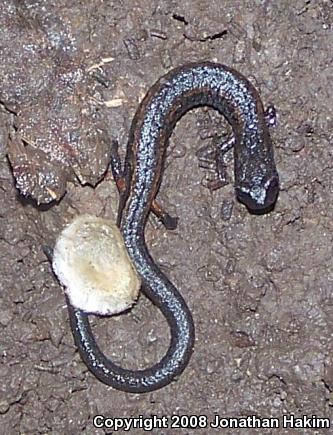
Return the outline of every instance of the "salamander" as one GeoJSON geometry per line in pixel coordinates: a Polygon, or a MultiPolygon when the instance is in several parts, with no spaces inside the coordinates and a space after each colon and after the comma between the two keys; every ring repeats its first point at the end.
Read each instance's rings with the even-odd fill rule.
{"type": "Polygon", "coordinates": [[[128,370],[116,365],[101,352],[92,334],[87,314],[69,305],[70,322],[76,344],[84,361],[93,374],[103,382],[119,390],[138,393],[152,391],[165,386],[180,375],[189,362],[194,343],[194,327],[191,313],[182,297],[170,280],[160,270],[150,255],[145,242],[145,226],[159,188],[164,167],[165,152],[169,138],[179,118],[193,108],[200,106],[209,106],[220,112],[232,126],[233,132],[235,189],[238,199],[251,210],[258,212],[269,210],[275,202],[279,191],[279,179],[274,160],[273,148],[262,102],[255,88],[243,75],[231,68],[217,63],[204,62],[190,64],[174,69],[158,80],[147,93],[137,110],[131,126],[123,171],[115,152],[113,160],[113,171],[120,193],[118,220],[129,255],[142,280],[144,293],[161,310],[169,325],[171,333],[170,345],[164,357],[153,366],[142,370],[128,370]]]}

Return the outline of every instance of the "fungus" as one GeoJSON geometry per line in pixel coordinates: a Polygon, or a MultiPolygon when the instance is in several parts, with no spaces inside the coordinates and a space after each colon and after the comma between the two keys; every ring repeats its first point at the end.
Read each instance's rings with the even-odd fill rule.
{"type": "Polygon", "coordinates": [[[109,220],[88,215],[82,215],[75,218],[62,232],[58,238],[54,249],[52,266],[72,305],[90,313],[105,315],[110,315],[118,313],[130,308],[137,299],[141,283],[138,275],[131,262],[126,250],[121,233],[116,225],[109,220]]]}

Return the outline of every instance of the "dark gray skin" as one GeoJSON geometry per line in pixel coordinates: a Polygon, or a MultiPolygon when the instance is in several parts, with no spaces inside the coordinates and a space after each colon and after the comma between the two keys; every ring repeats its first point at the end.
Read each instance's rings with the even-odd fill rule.
{"type": "Polygon", "coordinates": [[[223,65],[206,62],[187,65],[173,70],[159,80],[149,91],[139,107],[133,120],[129,137],[124,173],[115,152],[113,158],[113,171],[120,193],[120,200],[118,220],[129,255],[142,280],[144,293],[161,311],[169,323],[171,334],[171,341],[168,351],[161,361],[149,368],[142,370],[126,370],[116,365],[101,352],[94,338],[89,325],[88,315],[68,304],[71,325],[75,341],[83,359],[93,374],[104,383],[122,391],[138,393],[153,391],[168,384],[183,372],[189,361],[194,346],[194,327],[191,313],[182,297],[174,286],[155,264],[146,247],[144,232],[147,219],[160,184],[167,143],[176,123],[183,114],[196,106],[210,106],[218,110],[230,123],[234,131],[235,187],[237,196],[251,210],[258,212],[269,209],[275,203],[279,189],[279,182],[273,154],[273,149],[262,104],[257,92],[247,79],[236,71],[223,65]]]}

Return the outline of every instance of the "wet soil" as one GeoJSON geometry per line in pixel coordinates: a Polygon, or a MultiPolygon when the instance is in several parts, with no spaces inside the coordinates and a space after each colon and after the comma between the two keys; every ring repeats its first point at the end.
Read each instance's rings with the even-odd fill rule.
{"type": "MultiPolygon", "coordinates": [[[[284,414],[307,415],[333,418],[333,266],[332,261],[333,207],[333,116],[332,1],[272,1],[162,0],[82,1],[3,0],[0,5],[0,200],[1,310],[0,419],[2,433],[102,434],[112,431],[94,428],[93,417],[97,414],[112,417],[189,414],[226,417],[280,417],[284,414]],[[145,232],[153,257],[182,293],[193,313],[196,327],[196,345],[190,363],[178,381],[156,392],[140,395],[126,394],[105,386],[92,376],[78,355],[72,339],[63,292],[55,280],[41,248],[42,244],[53,245],[58,232],[77,214],[88,213],[115,219],[118,195],[108,167],[110,139],[118,139],[124,150],[132,117],[143,95],[160,76],[177,65],[200,60],[212,60],[232,66],[254,81],[265,104],[274,103],[278,113],[278,126],[272,130],[282,189],[275,209],[269,214],[254,217],[235,198],[232,185],[232,152],[228,162],[229,185],[211,194],[204,185],[209,173],[198,167],[195,151],[226,131],[225,121],[211,109],[196,109],[180,120],[170,141],[166,170],[158,200],[171,212],[180,217],[176,231],[166,231],[152,216],[145,232]]],[[[110,319],[93,318],[94,331],[105,352],[116,361],[131,368],[149,366],[164,354],[168,343],[166,323],[156,308],[143,295],[129,313],[110,319]]],[[[244,433],[332,433],[332,428],[324,430],[296,429],[246,429],[244,433]]],[[[222,429],[159,429],[152,433],[220,433],[222,429]]],[[[235,429],[223,429],[223,433],[242,433],[235,429]]],[[[148,433],[138,428],[131,433],[148,433]]]]}

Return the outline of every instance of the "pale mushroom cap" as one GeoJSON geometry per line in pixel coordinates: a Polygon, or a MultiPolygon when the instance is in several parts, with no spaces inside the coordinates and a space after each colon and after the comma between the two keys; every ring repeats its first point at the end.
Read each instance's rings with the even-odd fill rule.
{"type": "Polygon", "coordinates": [[[59,280],[64,287],[72,305],[87,312],[106,315],[116,314],[130,308],[137,298],[141,283],[138,275],[129,258],[120,232],[117,226],[109,220],[88,215],[82,215],[75,218],[62,232],[58,238],[55,245],[52,266],[59,280]]]}

